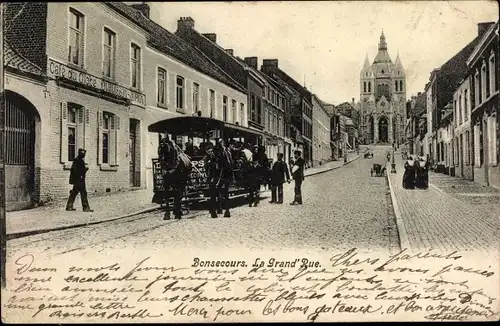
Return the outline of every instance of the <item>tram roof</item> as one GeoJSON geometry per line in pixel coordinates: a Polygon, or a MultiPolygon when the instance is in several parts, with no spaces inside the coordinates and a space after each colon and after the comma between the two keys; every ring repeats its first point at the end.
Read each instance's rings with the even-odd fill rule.
{"type": "Polygon", "coordinates": [[[149,125],[148,132],[167,133],[177,135],[187,135],[195,133],[207,133],[213,130],[224,130],[225,136],[231,138],[253,136],[264,136],[263,132],[239,125],[237,125],[211,118],[205,117],[182,116],[180,117],[169,118],[149,125]]]}

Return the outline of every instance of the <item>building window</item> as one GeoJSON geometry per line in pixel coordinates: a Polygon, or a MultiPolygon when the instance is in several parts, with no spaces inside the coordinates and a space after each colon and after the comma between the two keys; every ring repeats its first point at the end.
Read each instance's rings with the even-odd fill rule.
{"type": "Polygon", "coordinates": [[[363,84],[363,92],[366,93],[367,91],[367,84],[365,81],[363,84]]]}
{"type": "Polygon", "coordinates": [[[459,117],[458,115],[459,124],[462,124],[462,97],[463,96],[459,95],[458,102],[458,109],[459,117]]]}
{"type": "Polygon", "coordinates": [[[398,82],[396,79],[395,84],[395,90],[397,93],[398,89],[398,82]]]}
{"type": "Polygon", "coordinates": [[[209,90],[210,96],[210,117],[213,118],[215,117],[215,91],[211,89],[209,90]]]}
{"type": "Polygon", "coordinates": [[[166,105],[167,91],[167,71],[161,68],[158,68],[157,77],[157,83],[158,87],[157,92],[157,103],[161,105],[166,105]]]}
{"type": "Polygon", "coordinates": [[[132,76],[131,85],[133,88],[140,89],[141,85],[141,48],[135,44],[131,44],[131,72],[132,76]]]}
{"type": "Polygon", "coordinates": [[[371,82],[368,82],[368,91],[370,94],[371,90],[371,82]]]}
{"type": "Polygon", "coordinates": [[[181,76],[177,76],[176,81],[176,105],[177,109],[183,110],[184,108],[184,78],[181,76]]]}
{"type": "Polygon", "coordinates": [[[82,14],[71,8],[70,9],[70,13],[69,36],[69,44],[68,61],[73,64],[80,66],[83,66],[84,46],[84,17],[82,14]]]}
{"type": "Polygon", "coordinates": [[[254,122],[256,122],[257,116],[257,114],[256,109],[257,111],[256,104],[256,98],[254,94],[251,94],[250,111],[250,120],[254,122]]]}
{"type": "Polygon", "coordinates": [[[237,113],[236,112],[237,108],[235,107],[237,107],[236,102],[235,100],[232,100],[232,113],[231,111],[232,119],[233,123],[236,123],[237,122],[236,115],[237,113]]]}
{"type": "Polygon", "coordinates": [[[240,114],[239,118],[241,126],[242,125],[244,125],[244,103],[240,103],[240,114]]]}
{"type": "Polygon", "coordinates": [[[474,106],[477,107],[480,103],[480,82],[479,73],[480,72],[476,71],[474,83],[474,106]]]}
{"type": "Polygon", "coordinates": [[[109,140],[110,129],[111,125],[110,120],[112,119],[110,115],[104,113],[103,118],[103,125],[101,131],[101,143],[102,163],[105,164],[109,164],[109,151],[110,147],[109,140]]]}
{"type": "Polygon", "coordinates": [[[228,121],[228,100],[227,96],[223,96],[223,114],[223,121],[228,121]]]}
{"type": "Polygon", "coordinates": [[[75,159],[77,150],[77,127],[78,129],[77,122],[78,108],[70,104],[67,109],[68,109],[68,118],[67,122],[68,134],[68,139],[67,143],[68,147],[68,161],[72,161],[75,159]]]}
{"type": "Polygon", "coordinates": [[[470,164],[471,155],[470,146],[470,133],[471,132],[467,131],[465,133],[465,164],[468,165],[470,164]]]}
{"type": "Polygon", "coordinates": [[[403,82],[401,79],[399,82],[399,89],[402,93],[403,89],[403,82]]]}
{"type": "Polygon", "coordinates": [[[480,84],[481,90],[481,96],[480,103],[484,102],[487,98],[487,77],[486,66],[484,62],[483,61],[483,65],[481,69],[481,86],[480,84]]]}
{"type": "Polygon", "coordinates": [[[193,83],[193,112],[196,113],[199,111],[199,84],[195,83],[193,83]]]}
{"type": "Polygon", "coordinates": [[[493,50],[489,59],[489,79],[490,95],[495,93],[496,87],[496,68],[495,55],[493,50]]]}
{"type": "Polygon", "coordinates": [[[469,94],[468,93],[468,89],[465,89],[464,92],[464,106],[465,114],[464,121],[468,121],[469,113],[470,115],[469,107],[469,103],[468,98],[469,94]]]}
{"type": "Polygon", "coordinates": [[[106,77],[113,79],[115,75],[115,56],[116,36],[114,32],[104,27],[103,53],[103,72],[106,77]]]}
{"type": "Polygon", "coordinates": [[[118,130],[120,126],[120,120],[118,116],[113,114],[109,112],[99,112],[99,152],[98,157],[100,165],[105,165],[116,166],[118,162],[117,158],[118,130]]]}

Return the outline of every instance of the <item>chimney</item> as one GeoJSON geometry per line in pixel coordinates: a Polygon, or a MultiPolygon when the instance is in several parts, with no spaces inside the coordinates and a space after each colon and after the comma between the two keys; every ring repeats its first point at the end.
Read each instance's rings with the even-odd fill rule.
{"type": "Polygon", "coordinates": [[[256,57],[245,57],[244,60],[245,63],[249,66],[256,70],[258,70],[258,58],[256,57]]]}
{"type": "Polygon", "coordinates": [[[234,56],[234,50],[232,49],[225,49],[225,50],[229,55],[234,56]]]}
{"type": "Polygon", "coordinates": [[[131,7],[141,12],[146,18],[150,18],[150,8],[148,4],[144,2],[145,3],[136,4],[132,4],[131,7]]]}
{"type": "Polygon", "coordinates": [[[487,31],[489,27],[495,23],[496,22],[486,22],[482,23],[478,23],[478,36],[480,36],[487,31]]]}
{"type": "Polygon", "coordinates": [[[214,43],[216,43],[216,34],[214,33],[207,33],[202,35],[214,43]]]}
{"type": "Polygon", "coordinates": [[[263,66],[271,66],[277,68],[278,68],[278,59],[264,59],[263,62],[263,66]]]}
{"type": "Polygon", "coordinates": [[[180,17],[180,18],[178,21],[178,27],[177,27],[179,31],[191,29],[194,29],[195,21],[190,17],[180,17]]]}

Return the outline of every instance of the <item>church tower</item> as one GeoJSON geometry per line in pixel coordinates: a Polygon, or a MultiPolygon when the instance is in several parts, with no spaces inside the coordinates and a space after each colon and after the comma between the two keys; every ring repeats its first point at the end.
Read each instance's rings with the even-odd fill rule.
{"type": "Polygon", "coordinates": [[[398,53],[395,63],[393,63],[388,52],[388,48],[384,32],[382,31],[379,42],[377,54],[372,64],[370,65],[367,54],[360,75],[360,111],[362,118],[360,131],[364,144],[375,143],[402,144],[405,140],[405,134],[406,112],[405,108],[406,98],[406,86],[405,71],[398,53]]]}

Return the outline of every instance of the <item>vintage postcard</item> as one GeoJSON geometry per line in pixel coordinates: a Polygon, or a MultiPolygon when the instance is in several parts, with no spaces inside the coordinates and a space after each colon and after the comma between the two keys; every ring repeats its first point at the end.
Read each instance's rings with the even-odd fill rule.
{"type": "Polygon", "coordinates": [[[500,303],[500,220],[499,7],[496,1],[309,1],[171,2],[1,2],[1,20],[0,205],[2,268],[1,316],[4,323],[107,323],[443,321],[499,321],[500,303]]]}

